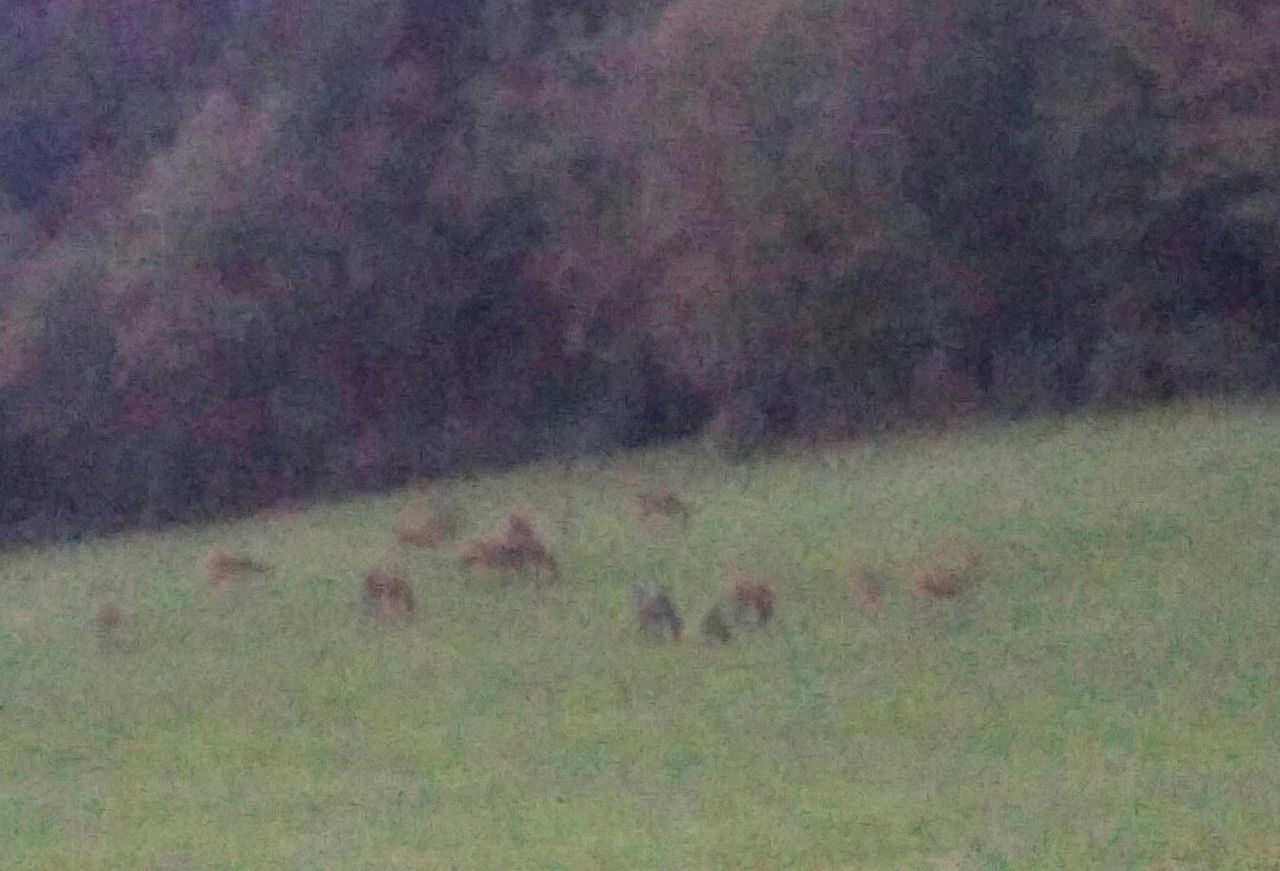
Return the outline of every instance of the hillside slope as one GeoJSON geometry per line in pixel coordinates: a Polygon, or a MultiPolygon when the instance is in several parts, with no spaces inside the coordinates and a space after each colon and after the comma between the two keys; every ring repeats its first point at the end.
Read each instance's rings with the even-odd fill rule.
{"type": "Polygon", "coordinates": [[[513,507],[527,507],[563,566],[562,581],[541,595],[519,582],[458,570],[457,547],[407,548],[390,531],[410,492],[217,526],[0,555],[0,866],[21,867],[253,868],[1104,867],[1211,867],[1280,861],[1280,769],[1274,764],[1280,724],[1279,609],[1274,570],[1280,502],[1280,413],[1266,406],[1204,404],[1116,417],[1083,417],[813,450],[730,468],[695,446],[581,465],[568,479],[554,466],[439,486],[465,510],[464,536],[487,532],[513,507]],[[666,585],[693,629],[732,565],[770,574],[780,594],[776,621],[723,647],[648,639],[632,624],[630,584],[666,585]],[[419,605],[407,623],[383,625],[359,610],[360,580],[374,563],[406,574],[419,605]],[[954,599],[933,601],[911,593],[912,577],[949,559],[958,547],[982,553],[982,572],[954,599]],[[274,571],[211,596],[202,575],[205,553],[221,545],[273,563],[274,571]],[[688,527],[634,519],[632,494],[650,486],[675,486],[694,507],[688,527]],[[888,578],[880,615],[854,607],[849,578],[874,569],[888,578]],[[104,640],[93,611],[105,599],[118,604],[122,623],[104,640]]]}

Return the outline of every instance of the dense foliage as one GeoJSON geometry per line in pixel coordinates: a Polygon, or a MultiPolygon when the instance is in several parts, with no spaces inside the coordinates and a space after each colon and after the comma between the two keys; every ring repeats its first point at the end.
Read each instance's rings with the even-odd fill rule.
{"type": "Polygon", "coordinates": [[[455,468],[633,444],[708,427],[728,446],[747,446],[772,434],[841,432],[986,410],[1004,414],[1272,385],[1277,368],[1280,195],[1280,10],[1257,2],[1094,0],[316,0],[4,0],[0,12],[0,384],[0,527],[50,529],[151,522],[229,511],[323,489],[376,486],[455,468]]]}

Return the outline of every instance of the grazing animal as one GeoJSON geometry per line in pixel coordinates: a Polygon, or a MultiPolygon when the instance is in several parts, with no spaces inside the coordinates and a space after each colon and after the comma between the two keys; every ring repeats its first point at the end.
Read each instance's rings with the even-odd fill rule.
{"type": "Polygon", "coordinates": [[[678,639],[683,631],[683,624],[676,607],[669,594],[662,587],[637,585],[632,588],[633,599],[636,616],[642,630],[656,637],[678,639]]]}
{"type": "Polygon", "coordinates": [[[460,524],[457,512],[452,510],[436,510],[424,505],[416,505],[402,513],[392,530],[401,544],[420,546],[437,547],[455,535],[460,524]]]}
{"type": "Polygon", "coordinates": [[[732,605],[734,621],[737,625],[759,627],[768,623],[773,616],[776,599],[776,591],[773,585],[761,579],[744,575],[735,575],[730,578],[729,587],[729,598],[732,605]]]}
{"type": "Polygon", "coordinates": [[[936,598],[952,598],[967,589],[980,576],[985,560],[985,554],[977,548],[972,546],[953,550],[951,558],[943,561],[941,567],[933,567],[920,572],[915,578],[914,589],[917,596],[936,598]]]}
{"type": "Polygon", "coordinates": [[[636,499],[636,505],[639,515],[642,519],[657,516],[681,520],[682,527],[687,527],[691,514],[688,504],[670,490],[641,492],[636,499]]]}
{"type": "Polygon", "coordinates": [[[865,612],[874,616],[879,614],[883,607],[883,594],[886,584],[883,576],[875,572],[867,572],[859,575],[852,581],[851,590],[852,599],[856,607],[865,612]]]}
{"type": "Polygon", "coordinates": [[[461,566],[468,571],[477,565],[496,571],[521,571],[529,567],[534,568],[534,581],[539,585],[544,584],[544,575],[551,580],[559,579],[559,569],[556,560],[538,536],[527,516],[517,512],[509,516],[506,528],[503,532],[489,536],[470,540],[463,543],[460,554],[461,566]]]}
{"type": "Polygon", "coordinates": [[[460,549],[460,560],[463,568],[469,570],[478,565],[492,569],[509,569],[518,567],[514,552],[501,540],[489,538],[477,538],[463,542],[460,549]]]}
{"type": "Polygon", "coordinates": [[[414,610],[415,605],[413,593],[407,581],[403,578],[379,568],[374,568],[365,576],[363,596],[365,604],[377,615],[386,618],[406,615],[414,610]]]}
{"type": "Polygon", "coordinates": [[[918,574],[915,580],[915,590],[917,595],[938,598],[947,598],[955,596],[960,592],[962,585],[959,573],[954,570],[927,570],[918,574]]]}
{"type": "Polygon", "coordinates": [[[513,512],[508,519],[505,535],[505,542],[514,549],[532,552],[545,551],[545,548],[534,530],[532,523],[525,514],[513,512]]]}
{"type": "Polygon", "coordinates": [[[95,614],[95,624],[100,644],[115,644],[121,640],[121,635],[125,627],[126,617],[120,606],[113,601],[105,601],[98,605],[95,614]]]}
{"type": "Polygon", "coordinates": [[[441,517],[431,517],[416,523],[406,522],[398,523],[393,530],[397,540],[403,544],[433,547],[440,545],[455,534],[457,527],[456,523],[451,518],[441,517]]]}
{"type": "Polygon", "coordinates": [[[207,581],[211,591],[220,592],[231,582],[250,572],[267,573],[272,568],[242,555],[224,549],[218,548],[211,551],[206,558],[205,565],[207,581]]]}
{"type": "Polygon", "coordinates": [[[725,614],[722,604],[717,603],[708,610],[701,623],[701,634],[704,641],[709,644],[727,644],[732,638],[731,621],[725,614]]]}

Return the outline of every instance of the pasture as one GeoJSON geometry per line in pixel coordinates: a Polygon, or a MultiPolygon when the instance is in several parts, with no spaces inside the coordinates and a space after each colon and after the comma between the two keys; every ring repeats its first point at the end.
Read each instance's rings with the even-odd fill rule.
{"type": "Polygon", "coordinates": [[[1125,415],[1081,416],[788,451],[732,466],[697,444],[577,462],[569,475],[557,463],[422,488],[463,507],[463,538],[494,530],[512,508],[526,508],[559,564],[560,578],[540,590],[520,577],[460,569],[457,541],[415,548],[392,534],[410,490],[209,526],[0,553],[0,868],[531,868],[1280,868],[1280,409],[1241,403],[1195,403],[1125,415]],[[719,647],[701,643],[695,627],[734,568],[766,574],[778,588],[774,620],[719,647]],[[681,609],[687,632],[676,642],[640,632],[632,608],[632,584],[662,585],[681,609]],[[982,553],[981,572],[958,596],[936,600],[913,592],[912,579],[962,547],[982,553]],[[408,579],[417,607],[404,620],[382,621],[361,607],[362,580],[374,565],[408,579]],[[224,546],[272,565],[214,595],[202,574],[206,553],[224,546]],[[630,503],[643,488],[672,488],[690,504],[689,520],[639,516],[630,503]],[[869,570],[887,579],[878,615],[858,607],[850,581],[869,570]]]}

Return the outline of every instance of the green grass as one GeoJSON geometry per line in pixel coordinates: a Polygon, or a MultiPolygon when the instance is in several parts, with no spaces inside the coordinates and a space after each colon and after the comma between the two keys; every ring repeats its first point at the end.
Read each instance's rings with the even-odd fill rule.
{"type": "Polygon", "coordinates": [[[527,506],[563,562],[564,581],[545,595],[482,573],[468,580],[455,567],[455,550],[400,550],[387,531],[410,492],[222,525],[0,555],[0,868],[973,868],[1280,867],[1280,814],[1280,409],[1246,404],[1194,404],[1124,416],[1082,417],[816,449],[732,467],[694,446],[583,464],[567,479],[554,465],[440,486],[467,508],[467,535],[489,530],[511,506],[527,506]],[[629,585],[648,581],[668,586],[694,628],[732,563],[772,574],[781,594],[776,624],[721,649],[647,639],[631,623],[629,585]],[[960,543],[977,545],[988,558],[980,582],[953,601],[923,603],[910,594],[911,575],[960,543]],[[375,562],[406,572],[420,603],[407,625],[380,626],[358,608],[360,577],[375,562]],[[200,574],[203,555],[219,544],[274,562],[277,572],[211,599],[200,574]],[[665,483],[697,505],[688,531],[636,526],[628,510],[629,493],[665,483]],[[878,619],[850,606],[849,575],[875,567],[893,579],[878,619]],[[92,629],[95,602],[111,595],[130,615],[123,644],[103,646],[92,629]]]}

